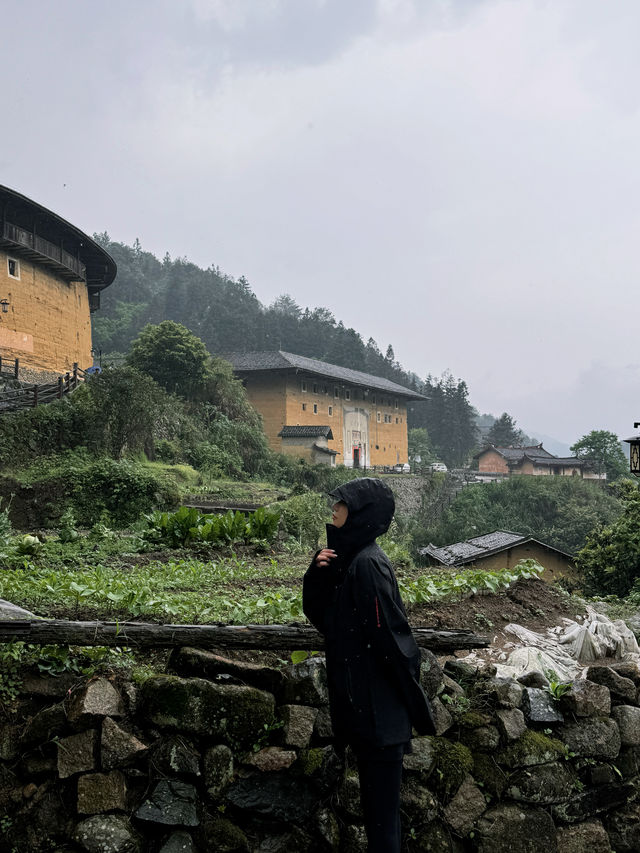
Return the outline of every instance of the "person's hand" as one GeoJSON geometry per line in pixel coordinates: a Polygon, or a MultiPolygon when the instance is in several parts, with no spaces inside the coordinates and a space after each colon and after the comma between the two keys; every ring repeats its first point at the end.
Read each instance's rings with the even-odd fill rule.
{"type": "Polygon", "coordinates": [[[334,550],[327,548],[320,550],[315,559],[315,564],[321,568],[325,568],[329,566],[331,560],[337,556],[336,552],[334,550]]]}

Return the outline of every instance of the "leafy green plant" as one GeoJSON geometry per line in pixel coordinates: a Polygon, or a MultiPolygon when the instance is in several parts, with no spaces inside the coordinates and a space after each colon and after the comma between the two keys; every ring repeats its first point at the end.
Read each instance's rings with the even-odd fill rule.
{"type": "Polygon", "coordinates": [[[549,683],[546,689],[555,701],[557,701],[566,693],[571,689],[572,682],[562,682],[554,669],[546,669],[544,673],[549,683]]]}
{"type": "Polygon", "coordinates": [[[17,698],[22,682],[22,674],[23,661],[25,657],[25,645],[22,641],[21,642],[9,643],[0,646],[0,704],[13,701],[17,698]]]}
{"type": "Polygon", "coordinates": [[[404,600],[411,604],[450,598],[460,598],[486,591],[495,593],[521,579],[527,579],[539,576],[544,569],[536,560],[522,560],[511,570],[490,571],[478,570],[468,570],[455,574],[437,575],[425,575],[409,582],[399,578],[398,583],[404,600]]]}
{"type": "Polygon", "coordinates": [[[72,507],[68,507],[60,518],[60,525],[58,533],[60,541],[64,543],[72,542],[78,539],[80,534],[77,529],[77,521],[72,507]]]}
{"type": "Polygon", "coordinates": [[[309,652],[305,650],[296,650],[291,652],[290,657],[292,664],[296,665],[305,661],[312,657],[316,656],[320,653],[317,651],[313,651],[309,652]]]}
{"type": "Polygon", "coordinates": [[[165,543],[177,547],[200,543],[222,543],[230,545],[255,540],[272,540],[277,532],[279,517],[277,513],[260,508],[248,516],[240,511],[228,511],[225,515],[201,514],[197,508],[183,506],[174,512],[156,512],[145,516],[148,527],[142,536],[148,541],[165,543]]]}
{"type": "Polygon", "coordinates": [[[252,752],[257,752],[265,746],[267,745],[270,735],[273,731],[276,731],[284,726],[284,720],[275,720],[270,723],[264,723],[262,731],[257,741],[252,744],[252,752]]]}
{"type": "Polygon", "coordinates": [[[42,549],[43,544],[37,536],[26,534],[19,539],[16,548],[16,552],[20,555],[35,555],[42,549]]]}
{"type": "Polygon", "coordinates": [[[9,545],[13,533],[13,529],[9,514],[11,499],[0,511],[0,549],[2,549],[9,545]]]}
{"type": "Polygon", "coordinates": [[[248,533],[250,538],[253,539],[272,541],[275,537],[278,527],[280,519],[280,514],[276,511],[269,511],[263,507],[259,507],[256,511],[250,514],[248,522],[248,533]]]}

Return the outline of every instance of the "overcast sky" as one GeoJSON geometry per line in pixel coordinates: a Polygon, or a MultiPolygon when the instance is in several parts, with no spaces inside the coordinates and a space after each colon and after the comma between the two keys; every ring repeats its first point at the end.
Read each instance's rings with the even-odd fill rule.
{"type": "Polygon", "coordinates": [[[640,3],[633,0],[115,0],[14,0],[3,7],[4,34],[0,62],[5,109],[0,145],[0,181],[45,205],[88,232],[107,230],[114,240],[140,243],[159,256],[168,253],[248,279],[264,304],[287,292],[303,307],[321,305],[384,349],[391,342],[402,365],[422,376],[449,370],[469,383],[471,400],[481,412],[510,412],[527,431],[547,433],[569,443],[592,429],[610,429],[626,438],[640,418],[640,354],[637,319],[640,235],[640,3]]]}

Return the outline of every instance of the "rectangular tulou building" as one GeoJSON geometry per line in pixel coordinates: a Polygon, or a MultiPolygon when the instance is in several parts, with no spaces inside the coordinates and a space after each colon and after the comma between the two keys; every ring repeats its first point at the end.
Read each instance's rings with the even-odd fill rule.
{"type": "Polygon", "coordinates": [[[322,462],[329,465],[342,464],[349,467],[391,466],[408,462],[407,430],[407,401],[425,398],[415,391],[383,378],[283,351],[232,353],[225,356],[231,363],[237,376],[242,379],[250,402],[262,416],[267,437],[273,450],[294,455],[312,462],[322,462]]]}

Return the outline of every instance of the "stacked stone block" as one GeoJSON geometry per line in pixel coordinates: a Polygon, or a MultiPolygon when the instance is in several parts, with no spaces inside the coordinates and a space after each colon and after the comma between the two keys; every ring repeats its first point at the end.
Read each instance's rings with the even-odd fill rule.
{"type": "MultiPolygon", "coordinates": [[[[104,677],[81,680],[27,677],[16,713],[4,715],[0,730],[0,850],[117,853],[213,851],[247,853],[355,853],[366,850],[357,776],[351,755],[339,753],[332,743],[324,662],[319,656],[283,669],[247,664],[193,648],[173,653],[168,674],[155,676],[139,686],[104,677]]],[[[423,683],[434,704],[439,730],[435,737],[415,737],[406,759],[401,801],[407,850],[494,853],[629,853],[640,849],[640,710],[638,699],[640,673],[635,665],[593,666],[556,699],[543,678],[529,673],[517,681],[449,659],[442,669],[432,654],[424,653],[423,683]]]]}

